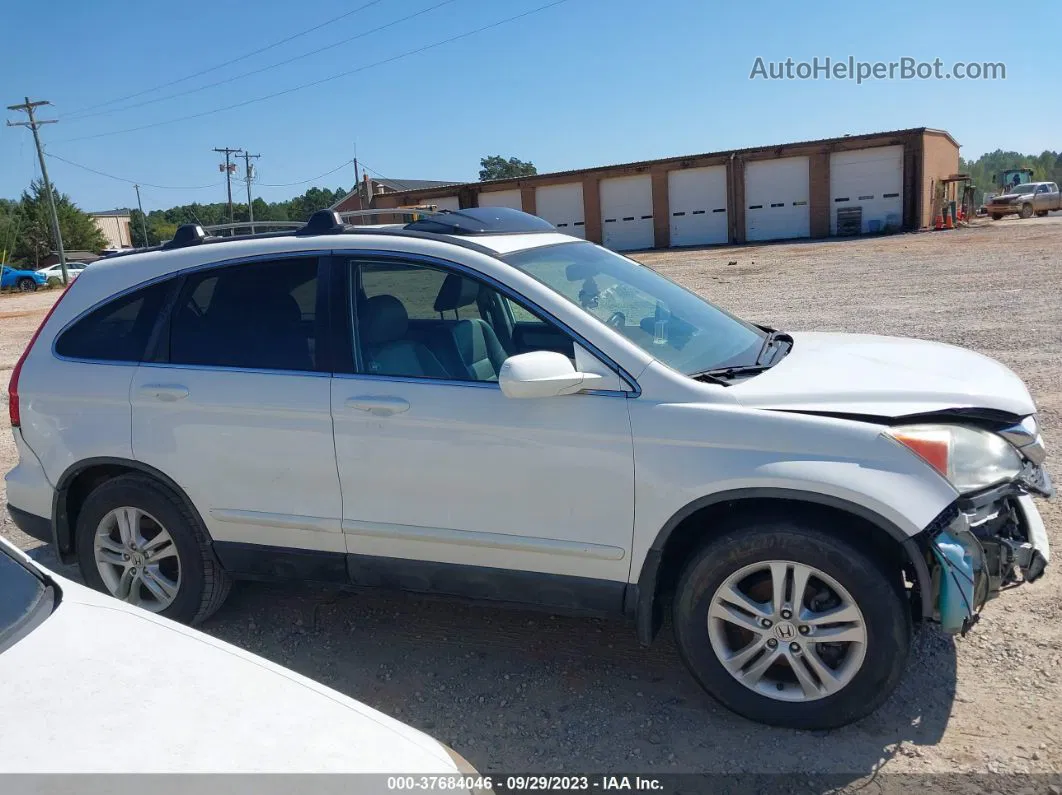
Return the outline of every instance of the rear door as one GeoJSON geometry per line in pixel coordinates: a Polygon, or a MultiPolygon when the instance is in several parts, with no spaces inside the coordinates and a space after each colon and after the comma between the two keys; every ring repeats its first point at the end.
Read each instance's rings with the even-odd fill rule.
{"type": "MultiPolygon", "coordinates": [[[[275,552],[287,549],[289,562],[308,562],[306,551],[342,552],[340,492],[335,462],[330,405],[330,364],[322,343],[327,336],[324,283],[318,272],[328,264],[315,253],[265,260],[222,264],[192,271],[183,276],[154,360],[139,367],[130,386],[134,458],[163,471],[183,487],[198,508],[225,564],[240,570],[242,562],[271,556],[274,563],[283,559],[275,552]]],[[[331,574],[342,580],[342,557],[336,556],[337,567],[331,574]]],[[[286,573],[256,570],[250,573],[286,573]]]]}

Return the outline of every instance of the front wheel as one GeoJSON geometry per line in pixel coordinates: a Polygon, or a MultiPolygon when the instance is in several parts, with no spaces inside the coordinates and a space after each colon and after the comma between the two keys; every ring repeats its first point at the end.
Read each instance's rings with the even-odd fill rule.
{"type": "Polygon", "coordinates": [[[32,278],[24,277],[18,280],[17,285],[18,291],[25,292],[35,291],[37,288],[37,283],[32,278]]]}
{"type": "Polygon", "coordinates": [[[1020,217],[1023,219],[1028,219],[1032,217],[1034,213],[1033,205],[1029,204],[1023,204],[1020,213],[1020,217]]]}
{"type": "Polygon", "coordinates": [[[710,543],[689,563],[678,584],[673,609],[674,626],[681,656],[701,685],[728,708],[754,721],[797,729],[828,729],[846,725],[871,713],[892,693],[902,674],[910,647],[911,619],[899,572],[890,572],[859,549],[815,528],[787,521],[764,521],[736,529],[710,543]]]}
{"type": "Polygon", "coordinates": [[[76,535],[79,568],[87,584],[126,602],[183,623],[198,623],[218,609],[229,592],[230,580],[214,556],[209,539],[199,520],[176,494],[152,479],[139,475],[124,475],[104,483],[91,492],[82,506],[77,518],[76,535]]]}
{"type": "Polygon", "coordinates": [[[991,216],[993,220],[998,221],[1002,219],[1004,215],[997,213],[993,213],[991,216]]]}

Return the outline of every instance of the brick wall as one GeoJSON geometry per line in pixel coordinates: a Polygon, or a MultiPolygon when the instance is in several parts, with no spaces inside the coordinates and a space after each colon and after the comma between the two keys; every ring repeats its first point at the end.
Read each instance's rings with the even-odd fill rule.
{"type": "Polygon", "coordinates": [[[933,202],[934,192],[940,179],[947,177],[959,171],[959,150],[957,145],[945,135],[928,131],[923,134],[922,145],[922,164],[920,184],[920,228],[932,227],[935,216],[935,208],[933,202]]]}

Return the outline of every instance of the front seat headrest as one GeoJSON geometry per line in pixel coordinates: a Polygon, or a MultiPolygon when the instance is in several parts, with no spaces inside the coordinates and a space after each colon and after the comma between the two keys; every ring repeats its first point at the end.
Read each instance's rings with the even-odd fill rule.
{"type": "Polygon", "coordinates": [[[379,295],[367,299],[361,306],[359,321],[360,332],[364,345],[378,345],[404,338],[408,329],[408,313],[401,301],[396,297],[389,295],[379,295]]]}
{"type": "Polygon", "coordinates": [[[465,278],[455,273],[450,273],[444,280],[434,304],[434,311],[441,312],[452,311],[474,303],[479,295],[480,285],[473,280],[465,278]]]}

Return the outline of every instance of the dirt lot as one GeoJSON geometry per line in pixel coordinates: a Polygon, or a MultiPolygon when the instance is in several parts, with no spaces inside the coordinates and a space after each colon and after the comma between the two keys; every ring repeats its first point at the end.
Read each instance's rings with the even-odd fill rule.
{"type": "MultiPolygon", "coordinates": [[[[934,630],[922,631],[900,689],[879,712],[859,724],[833,733],[799,733],[759,727],[727,712],[699,690],[679,661],[667,629],[649,651],[636,645],[632,627],[620,622],[512,612],[397,595],[365,595],[243,583],[204,630],[306,674],[441,738],[485,771],[828,772],[859,778],[876,770],[907,772],[1062,772],[1062,624],[1059,620],[1062,567],[1057,563],[1038,584],[1007,593],[990,605],[972,636],[954,642],[934,630]]],[[[970,229],[876,239],[645,253],[637,258],[749,319],[788,329],[814,329],[908,335],[969,346],[1003,361],[1025,379],[1038,402],[1049,449],[1062,447],[1062,217],[1001,222],[970,229]]],[[[0,379],[6,384],[7,373],[54,295],[0,296],[0,379]]],[[[1053,545],[1062,549],[1062,509],[1041,502],[1053,545]]],[[[0,438],[0,471],[13,465],[13,445],[5,433],[0,438]]],[[[36,543],[18,532],[4,515],[1,531],[28,549],[36,543]]]]}

